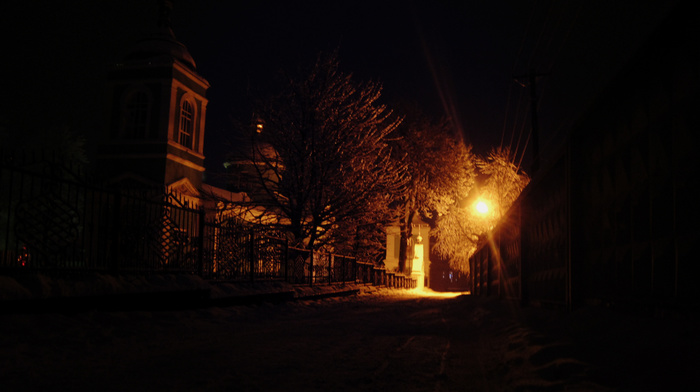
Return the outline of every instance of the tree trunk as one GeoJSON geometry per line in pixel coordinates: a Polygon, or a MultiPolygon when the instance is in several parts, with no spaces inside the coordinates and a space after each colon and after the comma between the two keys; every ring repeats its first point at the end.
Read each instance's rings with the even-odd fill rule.
{"type": "Polygon", "coordinates": [[[415,212],[411,210],[406,214],[404,219],[400,222],[400,229],[401,233],[400,238],[399,255],[398,266],[399,272],[404,273],[406,272],[406,262],[408,258],[408,239],[412,237],[412,223],[415,212]]]}

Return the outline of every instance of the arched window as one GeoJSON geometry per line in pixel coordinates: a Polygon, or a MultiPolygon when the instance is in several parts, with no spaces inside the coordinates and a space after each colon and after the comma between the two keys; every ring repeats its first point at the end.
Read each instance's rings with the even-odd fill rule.
{"type": "Polygon", "coordinates": [[[192,149],[193,136],[194,132],[194,106],[188,99],[183,99],[181,103],[179,122],[179,128],[178,143],[187,148],[192,149]]]}
{"type": "Polygon", "coordinates": [[[124,123],[124,137],[128,139],[144,139],[150,136],[148,131],[149,127],[150,100],[148,94],[144,91],[138,90],[129,94],[125,103],[124,114],[125,114],[124,123]]]}

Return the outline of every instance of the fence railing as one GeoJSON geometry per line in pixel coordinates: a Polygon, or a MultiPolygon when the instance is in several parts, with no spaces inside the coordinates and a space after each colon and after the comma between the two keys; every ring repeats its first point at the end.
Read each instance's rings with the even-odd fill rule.
{"type": "Polygon", "coordinates": [[[223,213],[176,202],[175,196],[163,191],[116,191],[84,184],[71,176],[64,176],[51,169],[52,162],[35,165],[30,169],[0,156],[0,273],[32,272],[83,272],[144,273],[163,272],[196,274],[208,279],[239,281],[280,280],[300,284],[322,284],[344,282],[356,282],[406,288],[415,287],[415,281],[407,277],[393,274],[349,256],[292,247],[283,236],[264,227],[251,225],[233,217],[226,217],[223,213]]]}

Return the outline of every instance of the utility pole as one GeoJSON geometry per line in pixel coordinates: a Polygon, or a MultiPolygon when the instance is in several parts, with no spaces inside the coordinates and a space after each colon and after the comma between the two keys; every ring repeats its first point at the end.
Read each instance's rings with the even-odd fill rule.
{"type": "Polygon", "coordinates": [[[525,87],[526,85],[518,80],[527,78],[530,89],[531,113],[531,130],[533,158],[531,171],[531,175],[535,174],[539,168],[540,164],[539,143],[539,129],[537,111],[537,77],[549,75],[547,74],[537,74],[534,69],[530,69],[527,75],[516,76],[515,79],[521,86],[525,87]]]}

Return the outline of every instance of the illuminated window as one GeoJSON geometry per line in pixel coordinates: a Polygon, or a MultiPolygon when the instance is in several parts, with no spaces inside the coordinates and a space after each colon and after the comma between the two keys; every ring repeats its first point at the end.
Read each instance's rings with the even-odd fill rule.
{"type": "Polygon", "coordinates": [[[135,91],[128,96],[125,105],[124,137],[128,139],[144,139],[148,136],[148,129],[150,102],[147,93],[143,91],[135,91]]]}
{"type": "Polygon", "coordinates": [[[190,101],[183,99],[181,105],[179,127],[179,133],[178,142],[183,146],[192,149],[194,122],[194,107],[190,101]]]}

